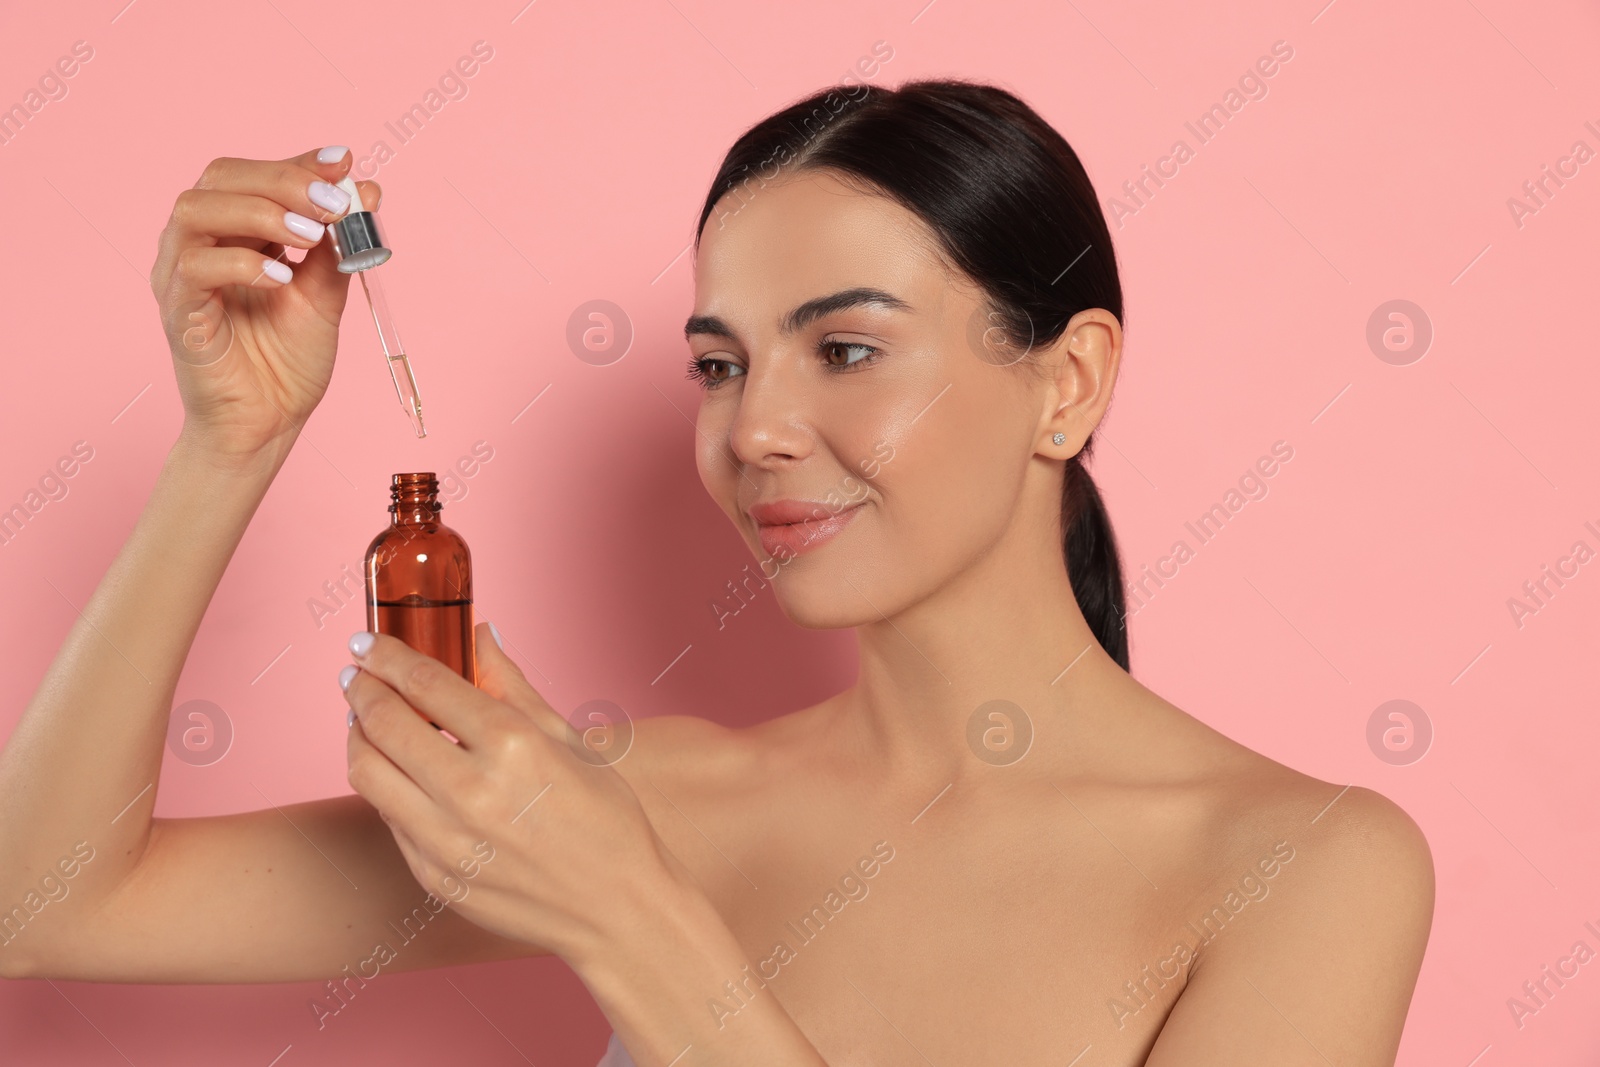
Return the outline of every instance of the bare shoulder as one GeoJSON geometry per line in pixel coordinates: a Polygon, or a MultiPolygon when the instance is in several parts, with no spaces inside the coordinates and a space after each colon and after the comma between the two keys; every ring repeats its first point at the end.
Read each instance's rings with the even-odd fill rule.
{"type": "Polygon", "coordinates": [[[1308,824],[1307,836],[1316,848],[1343,861],[1339,869],[1350,873],[1359,868],[1379,868],[1393,879],[1396,887],[1418,892],[1424,890],[1431,901],[1433,886],[1432,852],[1419,825],[1399,804],[1373,789],[1352,784],[1342,786],[1307,778],[1303,798],[1298,798],[1295,807],[1297,814],[1323,797],[1327,798],[1308,824]]]}
{"type": "Polygon", "coordinates": [[[1378,791],[1350,782],[1328,782],[1301,772],[1237,742],[1159,697],[1147,703],[1138,727],[1137,746],[1126,746],[1126,735],[1117,742],[1138,752],[1137,782],[1158,797],[1169,791],[1181,797],[1184,806],[1205,820],[1207,847],[1226,849],[1246,845],[1275,834],[1339,860],[1339,873],[1330,868],[1330,876],[1345,877],[1344,867],[1377,865],[1405,877],[1408,887],[1432,890],[1432,853],[1418,824],[1402,807],[1378,791]]]}
{"type": "Polygon", "coordinates": [[[1241,938],[1237,952],[1274,951],[1273,945],[1296,939],[1338,938],[1348,949],[1364,948],[1390,953],[1394,962],[1414,954],[1418,966],[1431,924],[1436,887],[1431,850],[1419,824],[1395,801],[1367,786],[1326,782],[1275,764],[1261,773],[1254,789],[1238,791],[1234,837],[1250,834],[1258,841],[1271,837],[1273,846],[1289,857],[1290,876],[1282,880],[1281,905],[1263,922],[1261,939],[1241,938]]]}
{"type": "MultiPolygon", "coordinates": [[[[1144,800],[1148,810],[1162,817],[1166,833],[1179,834],[1205,853],[1219,857],[1284,839],[1293,847],[1311,847],[1343,864],[1376,864],[1406,876],[1406,885],[1431,890],[1431,856],[1422,830],[1405,810],[1378,791],[1350,782],[1330,782],[1305,774],[1229,738],[1193,715],[1143,689],[1138,699],[1119,709],[1115,732],[1107,730],[1105,745],[1091,758],[1112,769],[1104,776],[1112,784],[1144,800]]],[[[1329,870],[1330,877],[1347,877],[1342,871],[1329,870]]]]}
{"type": "Polygon", "coordinates": [[[1249,834],[1259,840],[1263,832],[1277,835],[1292,847],[1315,854],[1318,877],[1308,880],[1301,892],[1307,897],[1326,896],[1320,903],[1328,906],[1365,888],[1373,892],[1381,888],[1391,901],[1405,898],[1414,904],[1426,902],[1430,915],[1434,887],[1431,851],[1420,825],[1398,803],[1374,789],[1352,783],[1329,782],[1310,776],[1238,745],[1238,753],[1230,760],[1227,772],[1218,776],[1219,813],[1236,841],[1249,834]]]}
{"type": "Polygon", "coordinates": [[[1345,927],[1339,933],[1353,944],[1389,948],[1404,958],[1414,954],[1417,966],[1431,926],[1435,892],[1435,877],[1431,850],[1418,823],[1397,803],[1371,788],[1349,784],[1341,786],[1305,777],[1292,801],[1285,800],[1279,819],[1291,830],[1312,806],[1316,808],[1300,832],[1314,877],[1308,877],[1293,901],[1296,916],[1309,922],[1319,915],[1321,924],[1338,923],[1345,927]]]}
{"type": "Polygon", "coordinates": [[[1313,778],[1217,735],[1198,744],[1214,757],[1203,779],[1217,832],[1210,842],[1237,861],[1218,867],[1217,881],[1204,888],[1206,911],[1185,986],[1146,1062],[1151,1066],[1234,1063],[1243,1048],[1270,1062],[1335,1062],[1363,1067],[1392,1064],[1431,928],[1435,887],[1432,854],[1421,828],[1402,807],[1373,788],[1313,778]]]}

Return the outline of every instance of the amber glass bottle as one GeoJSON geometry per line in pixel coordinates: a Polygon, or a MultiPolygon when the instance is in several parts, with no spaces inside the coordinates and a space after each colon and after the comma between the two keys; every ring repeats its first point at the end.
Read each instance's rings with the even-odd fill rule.
{"type": "Polygon", "coordinates": [[[391,490],[391,524],[371,542],[364,560],[368,630],[397,636],[413,648],[454,668],[468,681],[476,684],[470,551],[462,537],[439,521],[438,482],[433,472],[393,474],[391,490]]]}

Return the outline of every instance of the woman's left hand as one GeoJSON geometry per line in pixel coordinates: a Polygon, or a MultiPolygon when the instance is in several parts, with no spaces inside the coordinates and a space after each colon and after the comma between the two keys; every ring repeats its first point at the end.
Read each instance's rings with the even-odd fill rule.
{"type": "Polygon", "coordinates": [[[656,833],[632,788],[608,761],[579,755],[580,735],[535,691],[484,625],[478,625],[478,688],[442,663],[415,651],[394,636],[357,633],[350,642],[357,668],[345,667],[339,679],[356,718],[348,739],[349,783],[382,814],[418,882],[481,928],[552,951],[573,964],[627,933],[664,893],[684,887],[684,869],[656,833]],[[460,741],[454,744],[427,721],[432,719],[460,741]]]}

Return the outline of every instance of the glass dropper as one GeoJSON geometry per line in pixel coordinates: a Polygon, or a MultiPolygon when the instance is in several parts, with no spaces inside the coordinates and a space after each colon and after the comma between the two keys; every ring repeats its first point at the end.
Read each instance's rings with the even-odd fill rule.
{"type": "Polygon", "coordinates": [[[419,438],[426,436],[421,409],[420,398],[410,361],[404,351],[389,305],[379,271],[370,270],[358,272],[393,382],[402,407],[407,413],[419,438]]]}
{"type": "Polygon", "coordinates": [[[353,209],[329,225],[329,235],[339,259],[337,266],[340,272],[359,274],[390,374],[401,404],[419,438],[427,436],[421,411],[420,397],[409,359],[403,348],[381,279],[374,269],[389,260],[393,254],[380,235],[376,213],[365,208],[353,180],[347,175],[336,184],[350,197],[353,209]]]}

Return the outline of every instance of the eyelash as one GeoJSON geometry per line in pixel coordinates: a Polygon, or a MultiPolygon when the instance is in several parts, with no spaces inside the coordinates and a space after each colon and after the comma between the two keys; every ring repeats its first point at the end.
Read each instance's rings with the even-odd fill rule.
{"type": "MultiPolygon", "coordinates": [[[[826,353],[830,348],[865,349],[869,354],[865,357],[851,363],[839,365],[823,363],[828,370],[840,373],[851,372],[876,361],[880,356],[880,350],[873,346],[854,342],[847,342],[825,338],[818,343],[816,350],[819,355],[826,353]]],[[[724,364],[735,365],[731,361],[709,357],[691,357],[687,365],[687,377],[698,382],[706,390],[714,389],[732,379],[712,380],[706,368],[712,364],[724,364]]]]}

